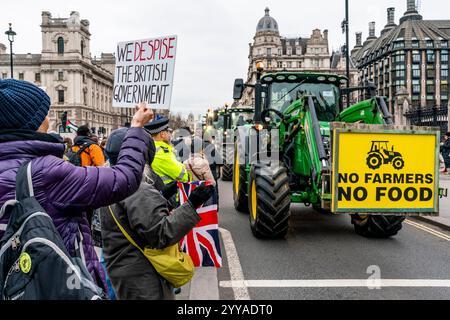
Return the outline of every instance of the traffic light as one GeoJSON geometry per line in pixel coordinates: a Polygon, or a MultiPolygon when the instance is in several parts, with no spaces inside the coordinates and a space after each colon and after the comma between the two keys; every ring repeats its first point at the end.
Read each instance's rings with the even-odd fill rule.
{"type": "Polygon", "coordinates": [[[66,132],[67,116],[67,111],[64,111],[61,115],[61,120],[62,132],[66,132]]]}

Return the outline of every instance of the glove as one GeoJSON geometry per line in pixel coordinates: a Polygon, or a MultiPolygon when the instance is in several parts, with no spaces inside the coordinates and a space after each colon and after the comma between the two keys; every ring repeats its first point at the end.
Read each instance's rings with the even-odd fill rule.
{"type": "Polygon", "coordinates": [[[173,196],[175,195],[178,190],[177,180],[172,182],[164,186],[163,190],[161,192],[162,196],[167,200],[168,200],[173,196]]]}
{"type": "Polygon", "coordinates": [[[214,188],[214,186],[210,185],[209,186],[201,185],[192,191],[188,199],[192,206],[197,209],[203,205],[208,199],[210,199],[213,194],[214,188]]]}

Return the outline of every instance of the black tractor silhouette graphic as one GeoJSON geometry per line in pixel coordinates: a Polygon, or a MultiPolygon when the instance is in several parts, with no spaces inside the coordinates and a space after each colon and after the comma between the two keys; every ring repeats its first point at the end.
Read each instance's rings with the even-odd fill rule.
{"type": "Polygon", "coordinates": [[[371,150],[368,154],[367,160],[367,164],[369,168],[375,170],[380,168],[384,164],[392,164],[395,170],[400,170],[404,168],[405,163],[402,156],[399,152],[394,152],[394,146],[391,147],[391,150],[389,150],[389,141],[372,141],[372,145],[371,150]]]}

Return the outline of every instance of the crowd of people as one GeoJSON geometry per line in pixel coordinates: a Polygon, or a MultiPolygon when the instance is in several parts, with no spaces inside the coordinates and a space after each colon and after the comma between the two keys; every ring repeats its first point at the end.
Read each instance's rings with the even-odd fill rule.
{"type": "MultiPolygon", "coordinates": [[[[87,126],[79,127],[73,142],[68,138],[64,139],[55,132],[48,133],[49,123],[48,114],[51,102],[47,94],[35,85],[21,80],[0,80],[0,208],[16,198],[16,174],[25,163],[31,163],[31,180],[34,190],[34,197],[51,218],[69,254],[80,259],[105,299],[173,299],[176,291],[155,269],[139,250],[128,241],[114,217],[118,218],[123,226],[141,246],[158,249],[177,244],[201,220],[196,210],[210,198],[215,191],[217,173],[211,171],[214,166],[205,156],[205,145],[201,139],[194,138],[184,160],[177,158],[172,141],[172,131],[166,118],[154,119],[153,111],[142,104],[137,107],[130,126],[118,129],[100,143],[87,126]],[[194,180],[211,182],[202,184],[191,193],[187,202],[180,206],[177,202],[178,181],[185,182],[194,180]]],[[[11,210],[3,209],[0,215],[0,245],[10,240],[4,237],[11,217],[11,210]]],[[[0,266],[0,272],[5,272],[4,266],[0,266]]]]}

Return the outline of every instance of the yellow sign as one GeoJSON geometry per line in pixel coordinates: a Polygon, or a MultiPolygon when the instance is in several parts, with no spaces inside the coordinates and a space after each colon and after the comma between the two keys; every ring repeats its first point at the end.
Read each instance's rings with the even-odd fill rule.
{"type": "Polygon", "coordinates": [[[31,258],[29,254],[25,252],[24,252],[20,255],[19,260],[19,266],[21,271],[26,274],[30,272],[32,265],[32,263],[31,258]]]}
{"type": "Polygon", "coordinates": [[[384,131],[380,129],[376,132],[336,128],[333,132],[333,166],[332,211],[336,213],[350,213],[354,212],[363,213],[438,213],[438,163],[439,133],[435,131],[427,131],[415,132],[388,130],[384,131]]]}

